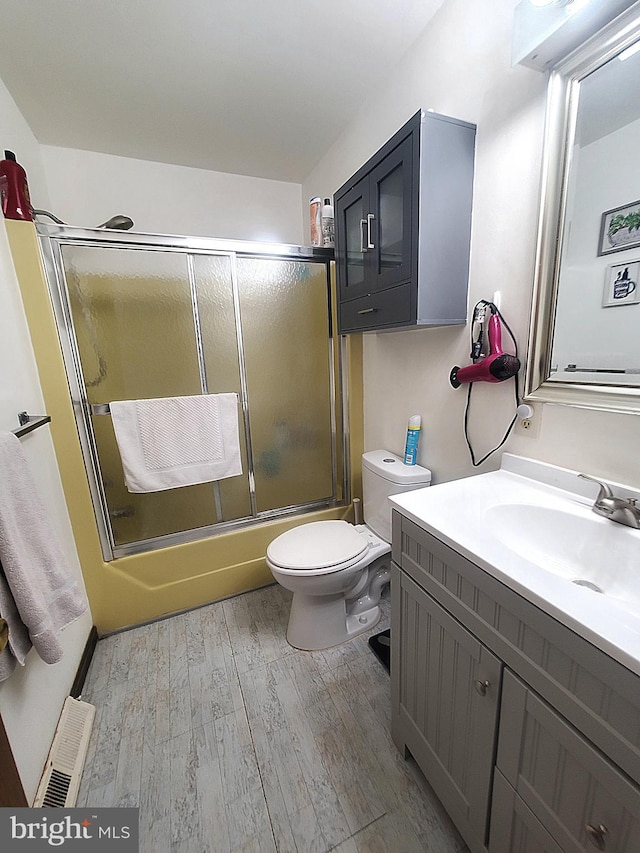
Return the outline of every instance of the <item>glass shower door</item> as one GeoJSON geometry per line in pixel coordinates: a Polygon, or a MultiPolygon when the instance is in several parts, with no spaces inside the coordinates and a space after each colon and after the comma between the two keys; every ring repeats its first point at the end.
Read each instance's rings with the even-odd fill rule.
{"type": "Polygon", "coordinates": [[[78,408],[78,425],[106,559],[173,544],[264,519],[334,504],[339,498],[338,473],[339,456],[337,388],[334,377],[336,355],[330,329],[330,295],[327,259],[315,260],[296,249],[291,257],[238,251],[238,243],[229,249],[164,245],[159,237],[144,244],[126,245],[130,234],[73,242],[73,232],[90,233],[68,227],[55,250],[44,240],[46,262],[58,282],[60,328],[67,336],[65,358],[78,408]],[[237,394],[242,475],[215,482],[144,494],[128,493],[108,406],[113,401],[185,396],[231,392],[237,394]]]}
{"type": "Polygon", "coordinates": [[[294,505],[302,505],[329,499],[335,492],[332,438],[332,409],[333,395],[326,268],[325,264],[275,259],[237,257],[238,288],[243,338],[257,511],[264,512],[294,505]]]}
{"type": "Polygon", "coordinates": [[[64,245],[62,251],[73,320],[102,481],[102,487],[115,546],[214,524],[217,520],[214,492],[210,483],[173,490],[133,495],[126,490],[120,457],[110,417],[93,413],[93,406],[107,404],[112,401],[202,394],[196,332],[187,255],[179,253],[64,245]]]}
{"type": "MultiPolygon", "coordinates": [[[[197,313],[201,346],[203,389],[208,393],[236,392],[241,403],[245,398],[241,362],[241,336],[237,312],[237,299],[235,295],[233,257],[220,255],[196,255],[190,258],[193,264],[197,313]]],[[[243,475],[218,481],[215,488],[218,522],[252,516],[251,483],[251,463],[248,448],[248,440],[244,420],[240,424],[240,445],[243,475]]]]}

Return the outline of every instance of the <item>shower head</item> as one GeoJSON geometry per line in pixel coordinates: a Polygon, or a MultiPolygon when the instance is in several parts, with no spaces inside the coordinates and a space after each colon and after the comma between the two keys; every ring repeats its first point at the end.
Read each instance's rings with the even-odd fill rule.
{"type": "MultiPolygon", "coordinates": [[[[97,227],[100,228],[106,228],[120,230],[128,230],[132,228],[134,224],[132,219],[123,215],[116,215],[111,218],[97,227]]],[[[39,216],[46,216],[58,224],[63,225],[67,224],[48,211],[40,209],[33,209],[33,214],[39,216]]]]}
{"type": "Polygon", "coordinates": [[[97,227],[102,228],[106,228],[120,230],[128,230],[132,228],[134,224],[132,218],[122,215],[116,215],[97,227]]]}

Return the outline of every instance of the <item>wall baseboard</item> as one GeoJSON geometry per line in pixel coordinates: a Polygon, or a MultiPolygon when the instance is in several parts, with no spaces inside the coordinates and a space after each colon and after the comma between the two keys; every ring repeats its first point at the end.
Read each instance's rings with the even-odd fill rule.
{"type": "Polygon", "coordinates": [[[94,654],[98,639],[97,627],[93,625],[87,639],[74,681],[69,694],[72,698],[78,699],[81,695],[88,671],[90,665],[94,654]]]}

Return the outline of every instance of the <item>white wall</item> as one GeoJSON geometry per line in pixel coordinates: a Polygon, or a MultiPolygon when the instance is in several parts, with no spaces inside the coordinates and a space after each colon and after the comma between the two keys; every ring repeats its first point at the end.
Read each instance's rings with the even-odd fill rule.
{"type": "MultiPolygon", "coordinates": [[[[86,614],[63,631],[62,642],[65,654],[58,664],[51,666],[45,664],[32,649],[23,668],[19,667],[6,681],[0,683],[0,710],[28,800],[32,800],[46,759],[64,699],[69,693],[92,622],[90,614],[86,614]]],[[[12,429],[18,426],[17,413],[24,410],[36,414],[44,412],[44,405],[19,289],[8,245],[4,221],[0,215],[0,429],[12,429]]],[[[73,573],[83,583],[48,426],[44,427],[21,439],[33,475],[73,573]]],[[[27,170],[31,190],[46,200],[47,194],[38,145],[4,86],[0,81],[0,126],[3,145],[16,153],[18,160],[27,170]]]]}
{"type": "Polygon", "coordinates": [[[32,193],[34,207],[47,209],[68,224],[95,227],[116,214],[126,214],[134,220],[134,229],[139,232],[283,242],[297,245],[304,243],[302,223],[301,188],[299,184],[248,177],[52,146],[41,146],[51,202],[49,209],[32,193]]]}
{"type": "MultiPolygon", "coordinates": [[[[371,97],[303,185],[303,199],[314,193],[317,186],[339,187],[381,144],[421,107],[474,122],[478,125],[470,277],[470,305],[501,290],[501,308],[519,343],[519,354],[526,349],[533,279],[543,136],[546,76],[519,66],[512,69],[510,59],[514,0],[447,0],[432,22],[389,78],[386,86],[371,97]]],[[[435,483],[474,473],[463,436],[462,426],[466,389],[452,390],[448,378],[451,366],[469,364],[469,327],[365,334],[365,447],[402,451],[408,416],[419,413],[424,419],[418,462],[433,469],[435,483]]],[[[632,484],[640,484],[640,454],[636,452],[638,420],[632,416],[616,415],[547,405],[536,407],[535,428],[527,433],[514,433],[504,448],[514,452],[632,484]]],[[[513,382],[474,385],[470,418],[472,442],[478,458],[498,443],[513,415],[513,382]]],[[[497,453],[480,470],[498,466],[497,453]]]]}

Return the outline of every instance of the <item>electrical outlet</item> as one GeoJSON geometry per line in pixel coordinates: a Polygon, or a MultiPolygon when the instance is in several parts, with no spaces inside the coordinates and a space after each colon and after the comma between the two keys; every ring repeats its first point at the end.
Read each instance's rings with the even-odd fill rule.
{"type": "Polygon", "coordinates": [[[516,434],[525,435],[532,438],[537,437],[539,433],[540,419],[540,412],[538,411],[530,417],[522,418],[518,418],[516,425],[516,434]]]}

